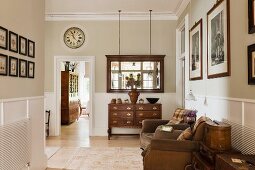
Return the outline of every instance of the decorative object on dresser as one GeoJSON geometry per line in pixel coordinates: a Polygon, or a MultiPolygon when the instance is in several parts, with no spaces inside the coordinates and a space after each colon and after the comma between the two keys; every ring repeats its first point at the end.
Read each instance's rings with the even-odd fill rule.
{"type": "Polygon", "coordinates": [[[61,124],[69,124],[73,122],[77,119],[78,119],[79,113],[80,107],[79,109],[78,96],[78,74],[72,73],[68,71],[61,71],[61,124]]]}
{"type": "Polygon", "coordinates": [[[130,93],[129,91],[128,94],[130,98],[130,100],[132,104],[136,104],[137,100],[138,100],[138,96],[141,94],[135,89],[131,89],[130,93]]]}
{"type": "Polygon", "coordinates": [[[114,134],[112,134],[112,128],[118,127],[121,128],[141,128],[142,126],[142,121],[145,119],[161,119],[162,117],[162,108],[161,104],[112,104],[112,103],[108,105],[108,138],[110,141],[110,137],[114,134]]]}
{"type": "Polygon", "coordinates": [[[146,98],[147,100],[150,104],[154,104],[158,102],[157,101],[160,99],[158,98],[146,98]]]}

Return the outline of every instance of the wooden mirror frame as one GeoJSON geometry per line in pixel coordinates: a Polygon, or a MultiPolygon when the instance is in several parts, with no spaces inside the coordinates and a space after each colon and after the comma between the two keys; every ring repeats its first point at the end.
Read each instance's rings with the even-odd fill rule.
{"type": "Polygon", "coordinates": [[[164,91],[164,59],[165,55],[106,55],[107,59],[107,93],[124,93],[130,91],[130,89],[111,89],[111,62],[118,61],[129,62],[141,62],[148,61],[159,62],[160,64],[160,88],[158,89],[138,89],[139,92],[158,93],[163,93],[164,91]]]}

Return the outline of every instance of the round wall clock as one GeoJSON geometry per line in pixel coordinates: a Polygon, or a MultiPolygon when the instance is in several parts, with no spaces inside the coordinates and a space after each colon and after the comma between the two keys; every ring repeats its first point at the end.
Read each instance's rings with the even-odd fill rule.
{"type": "Polygon", "coordinates": [[[64,34],[64,42],[69,48],[76,49],[82,46],[85,41],[85,35],[84,33],[80,28],[76,27],[72,27],[68,29],[67,29],[65,33],[64,34]]]}

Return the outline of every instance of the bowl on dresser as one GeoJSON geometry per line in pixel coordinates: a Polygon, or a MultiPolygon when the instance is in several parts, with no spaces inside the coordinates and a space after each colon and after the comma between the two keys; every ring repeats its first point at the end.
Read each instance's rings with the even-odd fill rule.
{"type": "Polygon", "coordinates": [[[159,99],[160,98],[146,98],[149,103],[151,104],[155,104],[159,99]]]}

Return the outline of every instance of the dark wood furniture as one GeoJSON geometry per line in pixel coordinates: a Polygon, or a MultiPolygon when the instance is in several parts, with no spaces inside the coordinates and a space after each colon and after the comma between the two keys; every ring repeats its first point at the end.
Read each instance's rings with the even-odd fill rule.
{"type": "Polygon", "coordinates": [[[125,82],[125,77],[121,77],[129,73],[134,75],[134,77],[136,73],[141,75],[141,82],[142,80],[140,87],[138,87],[140,93],[141,92],[164,93],[164,59],[165,55],[106,55],[107,59],[107,91],[108,93],[112,93],[127,92],[131,90],[124,86],[125,82]],[[139,71],[137,68],[139,68],[135,66],[136,62],[146,62],[145,64],[152,63],[151,64],[152,69],[144,68],[142,68],[146,66],[141,66],[139,71]],[[134,70],[132,67],[131,69],[127,68],[125,68],[129,70],[122,70],[121,65],[120,67],[121,63],[125,62],[125,63],[129,62],[131,67],[135,65],[134,70]],[[143,81],[143,77],[147,75],[144,74],[148,74],[154,78],[150,80],[143,81]],[[149,81],[153,81],[153,89],[152,87],[148,87],[148,82],[146,86],[143,86],[143,82],[145,84],[149,81]],[[112,87],[115,81],[117,85],[119,86],[115,88],[112,87]],[[114,77],[115,77],[119,77],[115,80],[114,77]],[[119,76],[114,76],[113,74],[115,74],[119,76]]]}
{"type": "Polygon", "coordinates": [[[78,119],[79,113],[78,93],[78,75],[74,73],[72,73],[68,71],[62,71],[61,74],[61,124],[67,125],[73,122],[77,119],[78,119]]]}
{"type": "Polygon", "coordinates": [[[108,107],[108,138],[109,140],[112,135],[112,129],[113,127],[126,128],[141,128],[142,126],[142,121],[145,119],[161,119],[162,117],[162,108],[161,104],[109,104],[108,107]]]}
{"type": "Polygon", "coordinates": [[[255,156],[253,155],[243,155],[239,153],[240,154],[234,153],[236,154],[221,154],[217,155],[216,160],[216,170],[251,170],[255,170],[255,156]],[[238,159],[242,160],[242,163],[235,163],[231,160],[233,159],[238,159]]]}

